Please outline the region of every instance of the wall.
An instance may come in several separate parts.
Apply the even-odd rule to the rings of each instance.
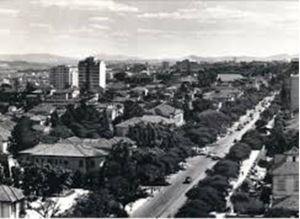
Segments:
[[[291,108],[292,112],[293,112],[299,109],[299,75],[291,75],[291,79],[290,77],[291,83],[290,82],[291,90],[290,97],[291,99]]]
[[[0,218],[11,218],[11,208],[9,203],[6,203],[0,202]]]
[[[41,164],[52,163],[52,165],[56,165],[63,166],[70,169],[75,171],[79,171],[82,173],[93,172],[99,170],[100,166],[99,168],[100,163],[106,158],[103,156],[89,158],[85,157],[79,158],[81,157],[63,157],[43,156],[36,156],[32,157],[29,155],[23,155],[23,156],[19,158],[24,161],[32,161]],[[80,166],[80,162],[82,162],[82,166]],[[93,161],[94,165],[93,167],[92,163]]]
[[[299,176],[297,175],[290,175],[286,176],[274,176],[273,179],[273,196],[274,198],[278,198],[286,196],[294,195],[298,196],[299,194],[299,192],[295,190],[296,187],[297,189],[299,185],[298,182]],[[285,180],[285,189],[284,191],[280,191],[279,188],[279,181],[281,180]]]

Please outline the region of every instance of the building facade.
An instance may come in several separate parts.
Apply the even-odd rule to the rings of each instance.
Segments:
[[[94,59],[94,57],[89,57],[84,60],[80,61],[78,65],[78,74],[79,78],[78,83],[80,88],[84,88],[88,90],[96,89],[99,87],[105,88],[106,86],[106,67],[105,62]]]
[[[290,97],[291,111],[294,112],[299,110],[299,76],[298,74],[296,75],[291,75],[290,80]]]
[[[71,86],[72,78],[70,67],[65,65],[58,65],[60,66],[56,66],[50,69],[50,73],[49,78],[50,83],[54,88],[59,89],[63,89],[67,88]]]
[[[272,192],[273,197],[275,200],[278,199],[290,196],[299,196],[299,152],[298,148],[294,147],[289,151],[285,152],[283,155],[279,155],[275,156],[274,167],[272,175],[273,175]]]
[[[76,67],[72,67],[70,68],[71,82],[71,87],[76,87],[78,88],[79,87],[79,83],[78,68]]]
[[[25,198],[21,190],[16,188],[4,185],[0,185],[0,218],[20,218],[21,213],[24,212],[25,206],[24,204]]]

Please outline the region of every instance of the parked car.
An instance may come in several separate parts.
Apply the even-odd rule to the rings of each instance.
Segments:
[[[210,157],[216,156],[216,154],[212,152],[210,152],[205,156]]]
[[[218,156],[212,156],[211,159],[214,160],[221,160],[222,158]]]
[[[188,175],[183,183],[186,184],[190,184],[192,182],[192,178],[189,176]]]

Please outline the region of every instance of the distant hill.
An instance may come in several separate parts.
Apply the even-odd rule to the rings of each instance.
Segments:
[[[289,61],[293,58],[298,57],[298,55],[294,54],[293,55],[285,54],[278,54],[278,55],[263,57],[243,56],[231,56],[211,57],[204,57],[193,55],[182,57],[182,59],[186,59],[193,60],[199,62],[215,62],[230,61],[234,60],[239,62],[240,61],[248,62],[253,61],[285,61]]]
[[[211,62],[230,61],[234,60],[239,61],[243,61],[247,62],[252,61],[263,61],[284,60],[289,61],[293,58],[298,57],[298,55],[280,54],[272,56],[264,57],[242,56],[233,57],[235,56],[209,57],[203,57],[195,55],[191,55],[183,57],[175,58],[153,59],[148,59],[142,58],[135,56],[117,55],[101,54],[96,54],[95,57],[101,60],[103,60],[109,63],[120,62],[125,62],[129,63],[140,62],[159,63],[163,61],[175,62],[181,60],[188,59],[193,60],[199,62]],[[47,68],[56,65],[62,64],[66,64],[77,65],[79,59],[61,56],[43,53],[35,54],[10,54],[0,55],[0,69],[10,68],[25,69],[29,67],[36,68]]]
[[[77,63],[77,60],[74,58],[72,58],[60,56],[49,54],[43,53],[39,53],[41,54],[14,54],[0,55],[0,60],[3,61],[12,62],[19,61],[31,63],[39,63],[55,65],[62,64],[73,64]]]
[[[48,69],[52,66],[51,64],[43,63],[30,62],[22,61],[0,61],[0,70],[26,70],[30,69],[41,70]]]

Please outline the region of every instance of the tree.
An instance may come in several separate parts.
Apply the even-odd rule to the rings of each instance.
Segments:
[[[59,125],[57,126],[51,130],[50,135],[54,137],[56,137],[60,139],[65,139],[73,136],[74,135],[72,131],[65,126],[63,125]]]
[[[15,155],[20,151],[23,150],[30,148],[38,144],[40,140],[40,133],[31,129],[31,121],[26,117],[22,117],[13,130],[10,139],[11,143],[9,147],[9,151]]]
[[[126,101],[124,104],[124,110],[123,119],[126,120],[127,120],[134,117],[139,117],[143,116],[144,112],[143,108],[136,102],[130,101]]]
[[[224,176],[228,178],[237,178],[239,173],[239,169],[240,169],[238,162],[232,160],[226,159],[224,159],[220,161],[213,167],[214,173],[215,174],[216,174]]]
[[[199,200],[198,199],[194,200],[188,200],[188,202],[181,208],[180,208],[178,212],[175,216],[177,218],[206,218],[210,217],[209,212],[211,211],[211,207],[205,202],[203,200]]]
[[[125,72],[116,72],[118,73],[114,74],[114,78],[118,80],[119,81],[124,81],[127,75]]]
[[[108,190],[102,190],[104,189],[92,192],[85,196],[78,199],[77,200],[75,206],[71,209],[67,213],[62,216],[67,217],[79,217],[83,218],[87,217],[92,218],[97,218],[120,217],[125,217],[129,216],[127,214],[114,199],[113,195],[110,194]]]
[[[250,156],[251,152],[251,148],[245,143],[236,143],[232,148],[231,146],[229,153],[228,152],[228,157],[236,161],[242,161],[246,159]]]
[[[21,178],[23,183],[22,188],[24,191],[25,195],[40,195],[44,197],[48,197],[54,194],[58,194],[67,189],[72,185],[72,176],[73,174],[71,170],[58,166],[52,166],[51,164],[41,165],[34,163],[24,163],[24,170],[22,178]]]
[[[33,209],[39,213],[43,218],[50,218],[56,216],[56,215],[59,211],[60,210],[59,207],[56,202],[48,198],[44,202],[38,203],[40,202],[35,202],[39,204],[40,205],[33,208]]]

